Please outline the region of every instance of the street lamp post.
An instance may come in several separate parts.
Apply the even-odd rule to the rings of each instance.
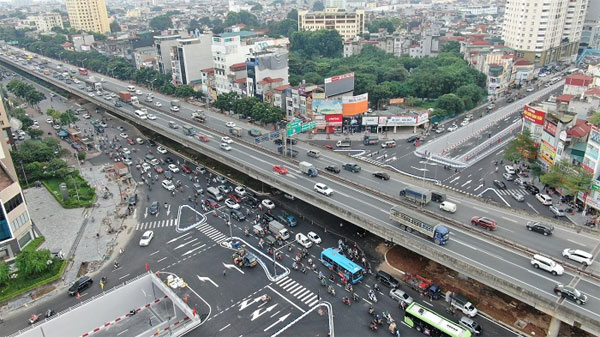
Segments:
[[[273,275],[276,275],[276,253],[280,251],[287,246],[294,243],[294,241],[291,241],[289,242],[277,249],[273,249]]]
[[[151,87],[151,91],[154,91],[153,84],[155,80],[156,82],[157,78],[156,78],[150,81]]]
[[[86,58],[85,58],[81,60],[81,66],[83,69],[84,65],[84,62],[88,59]]]

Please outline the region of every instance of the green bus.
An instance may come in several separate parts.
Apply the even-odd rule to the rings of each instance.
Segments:
[[[426,333],[429,330],[428,336],[441,337],[471,337],[471,332],[455,322],[451,321],[431,310],[416,302],[412,302],[406,309],[404,319],[404,323],[420,332]]]

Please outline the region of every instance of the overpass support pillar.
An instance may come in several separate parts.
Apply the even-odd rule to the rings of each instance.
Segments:
[[[560,328],[562,322],[557,318],[556,317],[552,317],[548,330],[547,337],[558,337],[559,332]]]

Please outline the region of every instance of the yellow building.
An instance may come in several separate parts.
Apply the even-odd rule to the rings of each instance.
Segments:
[[[3,105],[0,103],[0,209],[0,260],[11,260],[30,242],[35,238],[32,228],[32,223],[17,177],[16,171],[10,155],[8,141],[8,132],[10,132],[10,125]]]
[[[66,5],[71,27],[81,30],[102,33],[110,33],[110,28],[105,1],[103,0],[66,0]]]
[[[361,35],[364,33],[365,21],[365,15],[364,10],[356,10],[356,12],[347,12],[344,10],[336,8],[326,8],[324,11],[318,12],[298,11],[298,31],[315,31],[323,29],[332,30],[337,30],[344,40],[349,40]]]

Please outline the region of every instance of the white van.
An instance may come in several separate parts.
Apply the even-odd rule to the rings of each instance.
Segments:
[[[208,187],[206,190],[207,194],[211,197],[217,201],[219,201],[223,200],[223,197],[218,189],[214,187]]]
[[[141,110],[135,110],[135,114],[138,118],[143,119],[147,119],[147,115],[146,112],[145,112]]]
[[[315,150],[311,149],[307,151],[307,156],[317,158],[321,157],[320,156],[320,152],[317,150]]]
[[[396,146],[396,142],[394,141],[387,141],[381,144],[382,149],[383,148],[392,148]]]
[[[443,201],[440,205],[440,209],[447,212],[451,213],[455,213],[457,209],[456,203],[455,205],[454,203],[447,201]]]
[[[131,92],[135,92],[136,89],[135,86],[131,85],[130,84],[127,88],[128,91]]]

